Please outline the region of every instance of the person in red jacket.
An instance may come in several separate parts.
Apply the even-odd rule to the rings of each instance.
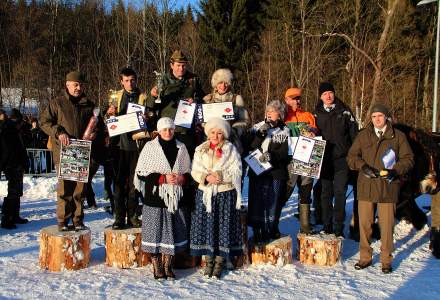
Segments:
[[[287,115],[284,121],[287,126],[290,130],[291,136],[296,137],[302,135],[310,137],[314,137],[317,131],[315,120],[314,116],[310,112],[304,111],[301,107],[301,100],[302,90],[299,88],[289,88],[285,93],[285,102],[287,106]],[[310,215],[311,193],[313,182],[313,178],[294,174],[292,169],[293,165],[291,162],[288,167],[289,173],[289,179],[287,183],[287,188],[284,200],[278,209],[277,214],[281,214],[282,208],[291,196],[296,184],[298,184],[299,194],[300,232],[308,234],[314,233],[310,225]]]

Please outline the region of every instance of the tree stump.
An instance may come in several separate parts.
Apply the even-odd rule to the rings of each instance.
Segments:
[[[299,261],[305,264],[311,265],[326,266],[331,266],[335,265],[340,258],[342,247],[342,239],[332,235],[325,234],[307,235],[300,233],[297,236],[297,257]]]
[[[292,254],[292,239],[289,235],[280,238],[264,245],[263,246],[261,251],[256,251],[256,250],[251,240],[250,242],[251,248],[251,259],[252,265],[267,264],[267,263],[278,266],[282,266],[293,263]]]
[[[141,248],[142,238],[141,234],[142,228],[132,228],[121,230],[114,230],[110,228],[105,230],[104,234],[106,254],[106,265],[108,266],[120,268],[132,268],[146,266],[150,261],[150,254],[143,252]]]
[[[90,258],[90,246],[91,234],[90,229],[83,230],[78,232],[74,231],[60,232],[58,230],[58,225],[41,228],[40,235],[40,241],[39,264],[42,269],[46,269],[53,272],[57,272],[67,270],[79,270],[88,266]]]

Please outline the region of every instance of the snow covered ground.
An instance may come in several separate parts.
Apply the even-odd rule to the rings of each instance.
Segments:
[[[254,266],[229,272],[220,280],[208,279],[201,276],[198,269],[176,270],[178,280],[157,282],[153,278],[150,266],[136,269],[124,270],[104,266],[105,253],[103,233],[105,227],[112,224],[111,216],[106,213],[103,207],[108,204],[103,199],[102,178],[96,178],[94,186],[100,208],[92,211],[86,210],[85,222],[92,230],[91,263],[88,268],[73,272],[51,273],[40,269],[38,265],[39,241],[39,230],[44,227],[55,224],[55,208],[56,182],[55,178],[35,178],[25,177],[24,194],[22,198],[22,216],[30,219],[30,223],[23,225],[12,231],[0,229],[0,299],[100,299],[104,298],[113,299],[194,299],[382,299],[386,298],[405,299],[440,299],[440,260],[434,259],[428,249],[429,231],[427,227],[417,232],[410,225],[400,222],[395,229],[394,273],[387,275],[382,274],[378,255],[380,243],[374,242],[374,265],[366,270],[356,271],[353,266],[358,258],[358,244],[350,239],[343,240],[343,253],[341,262],[331,268],[305,266],[296,261],[291,265],[280,268],[269,266]],[[298,220],[292,216],[296,208],[296,194],[284,209],[281,224],[281,232],[295,236],[299,227]],[[418,204],[422,206],[431,204],[427,196],[418,198]],[[0,181],[0,196],[6,195],[6,181]],[[351,211],[351,197],[347,204],[347,212]]]

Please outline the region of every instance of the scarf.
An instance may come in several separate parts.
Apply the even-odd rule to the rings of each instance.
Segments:
[[[217,154],[221,149],[221,156],[215,165],[209,170],[205,163],[212,160],[211,155],[208,153],[211,148],[210,142],[207,141],[196,148],[192,167],[193,171],[207,174],[208,172],[222,171],[223,179],[227,182],[231,182],[237,192],[236,209],[240,209],[242,204],[241,187],[241,178],[242,174],[241,163],[241,157],[233,144],[228,141],[225,141],[221,148],[215,151]],[[218,184],[200,184],[199,189],[203,191],[203,202],[208,213],[212,213],[212,197],[218,193]]]
[[[184,144],[176,140],[176,145],[178,149],[177,156],[173,167],[171,168],[170,164],[159,141],[159,137],[156,137],[155,139],[145,144],[145,145],[139,157],[135,172],[134,183],[135,188],[141,192],[145,197],[145,184],[142,184],[138,177],[138,176],[147,176],[153,173],[165,174],[174,173],[181,175],[191,172],[191,163],[189,155]],[[164,184],[159,185],[159,196],[164,202],[167,207],[169,212],[174,213],[178,208],[178,202],[183,195],[183,191],[182,186],[164,183]],[[153,194],[157,187],[156,185],[153,190]]]

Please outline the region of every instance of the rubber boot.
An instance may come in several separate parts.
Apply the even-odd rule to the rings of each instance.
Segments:
[[[224,258],[220,256],[216,256],[215,259],[215,263],[214,268],[212,274],[212,276],[218,279],[220,279],[223,268],[224,263],[225,259]]]
[[[203,271],[203,275],[209,277],[211,277],[213,272],[214,264],[214,260],[212,256],[205,256],[205,266]]]
[[[163,265],[166,278],[170,280],[174,280],[176,276],[175,275],[173,272],[174,261],[174,257],[173,255],[165,254],[162,257]]]
[[[160,254],[152,254],[151,257],[153,267],[153,271],[154,279],[158,280],[166,278],[166,276],[163,269],[162,259],[162,255]]]
[[[311,227],[310,222],[310,204],[300,204],[300,232],[306,234],[314,234],[313,228]]]

